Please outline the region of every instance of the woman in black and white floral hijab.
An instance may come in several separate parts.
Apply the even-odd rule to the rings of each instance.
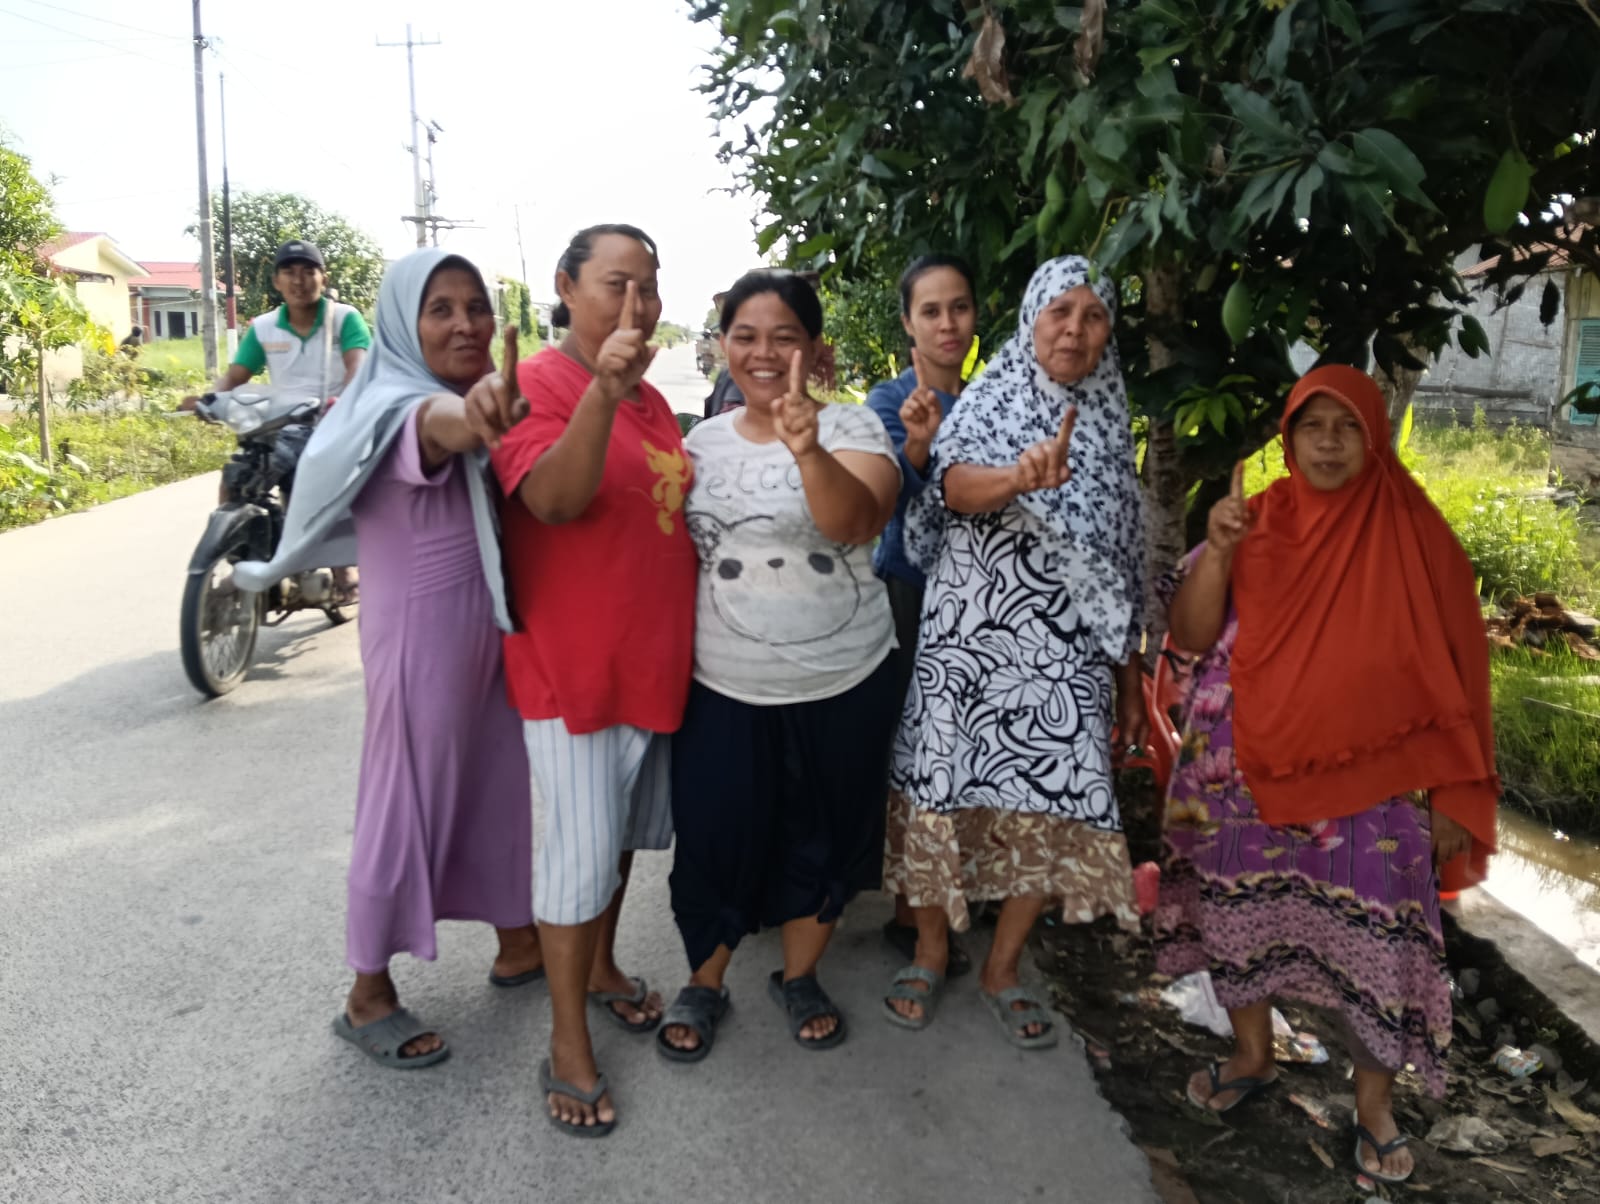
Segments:
[[[1114,282],[1094,276],[1087,259],[1070,255],[1039,267],[1021,305],[1018,331],[972,385],[935,440],[928,487],[907,512],[906,550],[928,572],[915,673],[894,753],[885,888],[906,894],[918,917],[916,960],[896,976],[884,1000],[887,1020],[918,1029],[931,1022],[944,981],[950,928],[967,929],[969,900],[1003,900],[993,946],[980,976],[979,990],[1011,1044],[1031,1049],[1054,1045],[1058,1034],[1042,1002],[1018,981],[1021,950],[1036,918],[1050,904],[1076,922],[1107,913],[1136,926],[1129,857],[1110,777],[1114,682],[1120,737],[1137,744],[1146,730],[1139,659],[1143,613],[1143,521],[1126,393],[1111,335],[1116,299]]]

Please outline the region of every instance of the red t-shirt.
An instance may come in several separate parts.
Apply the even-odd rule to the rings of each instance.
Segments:
[[[516,492],[537,459],[561,436],[592,377],[589,371],[553,347],[518,364],[518,383],[531,412],[507,434],[491,459],[506,497],[502,505],[504,550],[518,632],[505,638],[506,671],[511,702],[526,720],[562,718],[573,735],[625,724],[656,732],[674,732],[680,725],[690,683],[698,561],[682,512],[692,473],[675,414],[657,389],[641,382],[637,400],[618,405],[599,489],[581,518],[555,526],[537,521]]]

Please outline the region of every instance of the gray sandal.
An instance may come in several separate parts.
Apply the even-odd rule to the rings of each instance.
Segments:
[[[341,1012],[332,1023],[334,1034],[351,1043],[379,1064],[394,1069],[419,1069],[434,1065],[446,1059],[451,1052],[447,1044],[427,1054],[402,1056],[400,1052],[406,1044],[420,1036],[436,1033],[403,1007],[398,1007],[390,1015],[356,1028],[346,1013]]]
[[[786,1013],[790,1033],[795,1042],[807,1050],[818,1051],[830,1049],[842,1043],[846,1035],[845,1018],[817,981],[815,975],[807,975],[785,981],[782,970],[776,970],[769,976],[769,995]],[[813,1020],[831,1015],[836,1018],[836,1028],[825,1037],[810,1039],[802,1036],[802,1029]]]
[[[635,989],[631,992],[616,992],[594,991],[588,993],[588,1001],[620,1027],[633,1034],[644,1034],[655,1030],[661,1022],[660,1016],[646,1018],[637,1022],[629,1021],[612,1004],[623,1003],[640,1010],[649,993],[646,981],[641,978],[629,978]]]
[[[1002,1029],[1008,1042],[1023,1050],[1041,1050],[1055,1047],[1059,1040],[1055,1022],[1037,996],[1026,987],[1018,986],[1003,990],[993,995],[980,991],[980,995]],[[1021,1030],[1032,1024],[1042,1025],[1042,1031],[1031,1037]],[[1017,1002],[1029,1005],[1021,1009],[1012,1008]]]
[[[683,988],[663,1016],[656,1038],[658,1051],[664,1058],[681,1063],[694,1063],[703,1060],[710,1052],[715,1040],[716,1027],[731,1007],[729,992],[725,986],[719,989],[691,985]],[[691,1029],[699,1039],[699,1045],[689,1050],[672,1045],[665,1032],[670,1025]]]
[[[571,1084],[554,1076],[549,1059],[545,1059],[540,1066],[540,1086],[546,1096],[553,1094],[567,1097],[588,1107],[596,1107],[599,1100],[610,1090],[604,1073],[598,1073],[596,1085],[591,1091],[585,1092]],[[548,1098],[545,1102],[546,1115],[551,1124],[559,1130],[573,1136],[587,1138],[598,1138],[608,1136],[616,1127],[616,1119],[605,1123],[597,1118],[593,1125],[569,1122],[550,1112]]]
[[[916,1031],[927,1028],[933,1021],[945,981],[945,977],[923,967],[912,964],[897,972],[884,999],[885,1019],[898,1026]],[[921,1008],[921,1016],[913,1018],[902,1014],[891,1005],[897,1000],[916,1002]],[[912,984],[919,982],[925,984],[928,989],[922,990]]]

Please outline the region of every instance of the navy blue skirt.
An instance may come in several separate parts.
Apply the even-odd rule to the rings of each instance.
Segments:
[[[675,854],[670,880],[671,903],[693,972],[723,944],[732,950],[745,934],[800,918],[836,919],[856,892],[879,885],[885,827],[888,756],[902,703],[892,656],[859,684],[840,695],[820,701],[770,706],[749,705],[693,683],[682,726],[672,740],[672,790]]]

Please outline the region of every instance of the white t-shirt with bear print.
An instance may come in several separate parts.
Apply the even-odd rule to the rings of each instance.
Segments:
[[[775,705],[823,700],[841,694],[869,677],[894,646],[893,620],[885,588],[871,568],[871,545],[840,545],[827,540],[815,527],[804,495],[798,464],[783,442],[753,443],[736,432],[737,410],[695,425],[685,442],[694,462],[693,484],[685,506],[686,520],[700,557],[694,674],[698,682],[728,697],[754,705]],[[894,464],[894,448],[879,418],[863,405],[829,404],[819,412],[819,444],[829,452],[850,451],[881,454]]]

